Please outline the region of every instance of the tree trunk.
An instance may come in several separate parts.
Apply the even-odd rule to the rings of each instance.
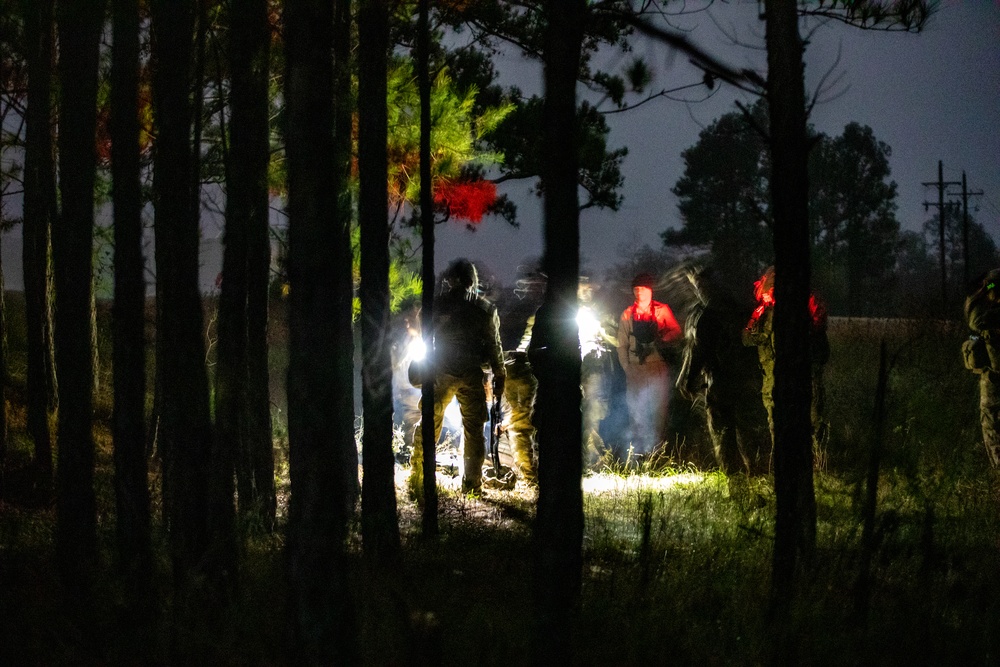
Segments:
[[[285,5],[286,85],[290,288],[288,398],[291,491],[287,546],[292,624],[295,633],[293,662],[354,664],[358,659],[357,620],[348,585],[346,541],[348,525],[349,472],[343,469],[349,450],[355,449],[353,426],[353,352],[350,340],[352,297],[348,256],[346,221],[338,216],[332,225],[330,215],[340,203],[343,165],[337,163],[338,152],[334,140],[334,4],[304,0],[287,0]]]
[[[175,583],[183,591],[204,564],[210,545],[209,494],[212,446],[212,431],[209,413],[202,304],[198,286],[198,218],[192,207],[191,97],[190,93],[194,5],[193,1],[154,0],[151,5],[151,25],[153,41],[153,93],[157,140],[154,164],[155,250],[158,306],[156,332],[159,347],[157,373],[161,396],[158,442],[162,453],[166,510]]]
[[[145,443],[146,350],[144,333],[146,284],[144,274],[141,175],[138,104],[139,85],[140,27],[138,0],[113,0],[113,34],[111,88],[112,177],[114,228],[114,299],[112,308],[113,418],[116,512],[116,531],[119,561],[130,596],[129,606],[139,612],[152,606],[152,560],[150,504]]]
[[[219,310],[218,363],[216,373],[217,429],[220,447],[235,459],[240,513],[245,516],[252,515],[269,530],[273,525],[276,506],[273,455],[270,430],[270,409],[267,378],[251,372],[251,367],[266,369],[267,281],[270,259],[267,237],[268,211],[267,173],[269,153],[268,105],[269,37],[266,0],[240,0],[233,5],[230,33],[231,109],[231,137],[227,183],[225,246]],[[264,359],[250,362],[250,343],[251,301],[257,310],[254,314],[254,351]],[[254,299],[250,297],[250,274],[254,276]],[[255,255],[251,256],[250,237],[254,238]],[[253,385],[263,379],[263,387]]]
[[[539,664],[576,663],[573,634],[582,581],[583,506],[580,480],[582,476],[580,358],[575,317],[579,271],[579,213],[577,191],[576,77],[580,61],[582,32],[586,6],[583,0],[565,3],[552,1],[545,3],[546,19],[543,134],[544,154],[548,156],[543,170],[545,225],[544,271],[548,276],[548,287],[533,330],[530,352],[538,383],[534,422],[537,429],[539,457],[539,498],[534,536],[537,554],[535,594],[536,616],[535,658]]]
[[[95,494],[93,486],[95,451],[92,435],[93,389],[91,331],[92,256],[96,162],[95,144],[99,46],[104,14],[103,0],[58,4],[60,110],[59,143],[60,190],[63,216],[53,225],[52,240],[56,295],[55,347],[59,384],[56,551],[60,572],[65,583],[77,594],[84,594],[97,559]]]
[[[48,421],[50,353],[48,343],[49,315],[48,253],[50,228],[55,212],[55,182],[52,137],[52,111],[51,107],[54,21],[54,0],[22,0],[27,44],[27,67],[29,75],[25,157],[22,266],[25,296],[27,343],[26,402],[28,431],[34,443],[34,462],[46,485],[52,478],[52,452]]]
[[[386,145],[388,128],[386,103],[387,89],[388,11],[384,0],[361,0],[359,12],[359,145],[361,260],[361,281],[360,285],[361,315],[364,483],[362,489],[362,527],[365,552],[376,557],[391,555],[399,549],[400,540],[397,519],[394,473],[395,464],[392,449],[392,372],[389,351],[389,308],[388,158]]]
[[[247,41],[248,58],[253,64],[252,71],[247,72],[247,131],[250,136],[247,159],[252,162],[253,208],[248,216],[247,241],[247,391],[245,411],[248,469],[241,478],[251,477],[254,495],[250,498],[268,528],[273,527],[277,504],[274,477],[274,454],[272,432],[268,346],[269,292],[271,253],[269,230],[269,204],[268,169],[270,157],[269,89],[271,28],[268,19],[268,3],[256,0],[247,12],[247,24]]]
[[[766,3],[766,40],[768,56],[767,92],[770,116],[770,136],[772,163],[771,196],[774,215],[775,273],[775,362],[774,411],[775,433],[774,472],[777,503],[772,579],[772,593],[779,608],[786,607],[792,598],[797,569],[810,562],[815,546],[816,516],[812,471],[813,466],[810,412],[811,392],[809,353],[810,316],[808,307],[810,286],[806,112],[803,73],[803,45],[799,34],[796,3],[789,0],[772,0]]]
[[[353,252],[351,246],[352,199],[349,184],[354,149],[352,140],[355,105],[352,101],[351,77],[353,70],[351,66],[352,40],[352,0],[338,0],[334,5],[333,51],[334,63],[334,187],[337,194],[334,225],[338,235],[338,248],[336,277],[339,287],[352,295],[351,310],[353,315]],[[353,513],[360,494],[358,449],[356,443],[343,449],[343,470],[346,493],[347,511]],[[351,318],[339,322],[341,344],[350,348],[353,379],[354,349],[354,338]]]
[[[7,360],[8,356],[5,290],[2,261],[0,261],[0,497],[4,497],[5,483],[5,476],[8,448],[8,421],[6,401],[6,388],[8,383]],[[0,195],[0,228],[4,227],[2,214],[3,208],[2,195]],[[2,257],[2,247],[0,247],[0,257]]]
[[[427,354],[430,359],[434,359],[434,339],[432,334],[434,306],[435,273],[433,196],[431,179],[430,150],[431,116],[430,104],[429,45],[430,36],[429,17],[429,0],[419,0],[418,5],[419,18],[417,30],[417,72],[420,103],[420,143],[419,147],[420,175],[420,214],[422,249],[422,302],[421,306],[422,336],[427,346]],[[426,537],[435,537],[438,533],[438,502],[436,480],[436,441],[434,410],[434,398],[435,386],[432,373],[430,378],[424,381],[421,388],[422,469],[423,491],[422,534]]]

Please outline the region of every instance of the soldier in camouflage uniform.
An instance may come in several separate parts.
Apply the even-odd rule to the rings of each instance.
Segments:
[[[597,429],[607,413],[608,391],[603,374],[611,358],[609,352],[618,342],[607,333],[592,307],[593,290],[587,278],[582,278],[577,292],[581,305],[578,317],[582,361],[581,366],[583,457],[584,468],[592,467],[599,463],[606,449]],[[522,338],[516,350],[506,352],[507,365],[506,396],[512,410],[509,430],[514,431],[514,453],[522,479],[532,485],[537,483],[536,474],[537,453],[534,446],[535,427],[531,421],[538,382],[532,371],[527,352],[530,344],[535,318],[533,314],[528,317]]]
[[[474,264],[461,258],[452,263],[445,272],[443,292],[435,301],[433,320],[434,350],[430,365],[434,374],[434,422],[435,442],[440,434],[445,409],[454,397],[458,399],[464,430],[464,468],[462,487],[464,493],[480,493],[482,486],[482,468],[485,457],[484,425],[488,418],[485,368],[492,370],[494,396],[501,397],[504,391],[505,370],[499,331],[499,317],[495,304],[478,295],[478,277]],[[422,425],[418,422],[414,431],[409,488],[414,498],[421,499],[423,486],[422,469]]]
[[[532,422],[534,403],[537,390],[537,381],[531,369],[526,350],[519,349],[505,352],[507,361],[505,391],[505,396],[511,409],[510,419],[507,429],[513,433],[512,442],[513,452],[520,478],[530,485],[537,484],[536,454],[534,445],[535,429]]]
[[[772,444],[774,440],[773,399],[775,354],[773,324],[774,298],[774,269],[772,265],[755,284],[755,293],[758,303],[742,335],[744,345],[757,347],[763,376],[761,394],[767,412]],[[810,295],[809,307],[811,316],[810,349],[812,397],[811,409],[814,455],[820,455],[824,451],[829,429],[824,417],[825,389],[823,378],[825,364],[828,360],[830,351],[827,333],[827,314],[825,306],[815,295]]]
[[[1000,468],[1000,380],[1000,313],[1000,268],[988,272],[979,283],[977,289],[967,297],[964,308],[967,322],[973,335],[965,345],[966,367],[980,375],[980,416],[983,439],[993,468]]]
[[[587,278],[581,278],[578,290],[579,309],[577,317],[581,355],[581,364],[583,463],[585,469],[593,469],[600,464],[608,450],[600,433],[600,425],[607,415],[610,398],[610,380],[615,368],[612,353],[617,347],[617,338],[611,335],[608,330],[616,331],[614,322],[601,317],[593,298],[593,287]]]

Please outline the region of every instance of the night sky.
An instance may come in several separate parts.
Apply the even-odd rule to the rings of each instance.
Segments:
[[[934,212],[924,213],[923,201],[937,201],[937,190],[920,185],[937,179],[938,159],[943,161],[945,181],[960,181],[964,168],[970,190],[983,190],[984,196],[970,200],[970,209],[996,241],[1000,241],[1000,3],[995,0],[944,0],[921,34],[864,31],[831,22],[813,31],[806,53],[807,88],[811,93],[828,72],[826,90],[809,119],[816,129],[835,137],[852,121],[871,126],[877,138],[892,147],[890,164],[898,189],[898,218],[903,229],[918,230]],[[681,225],[672,188],[684,170],[680,153],[697,141],[698,133],[719,116],[735,109],[734,100],[753,103],[753,96],[724,85],[699,104],[657,99],[635,110],[610,116],[610,147],[627,146],[630,152],[624,163],[624,204],[618,213],[591,209],[581,215],[581,252],[584,271],[597,278],[641,244],[659,248],[661,231]],[[514,229],[499,219],[486,219],[475,233],[454,222],[437,227],[436,258],[439,270],[456,256],[469,256],[507,285],[513,282],[518,264],[542,255],[541,202],[529,193],[529,183],[506,185],[504,190],[519,204],[520,229]],[[764,71],[763,24],[757,20],[757,1],[716,4],[709,14],[702,12],[676,18],[676,24],[687,30],[690,39],[734,65]],[[635,52],[655,67],[654,91],[699,82],[700,74],[683,58],[637,37]],[[540,67],[511,59],[500,66],[505,67],[505,80],[533,93],[530,82],[540,80]],[[693,89],[675,94],[680,99],[704,100],[705,89]],[[742,45],[734,45],[726,35],[737,34]]]
[[[877,138],[892,147],[890,163],[898,189],[898,218],[903,229],[919,230],[935,211],[924,212],[923,201],[937,201],[937,190],[920,184],[937,179],[938,160],[943,161],[945,181],[960,181],[964,169],[970,190],[982,190],[985,195],[970,199],[970,209],[996,241],[1000,242],[1000,0],[943,0],[921,35],[859,30],[833,22],[812,30],[806,53],[807,87],[811,94],[825,77],[825,89],[809,120],[817,130],[834,136],[853,120],[872,127]],[[698,133],[716,118],[735,109],[735,99],[751,105],[755,97],[723,84],[711,94],[699,87],[674,94],[677,100],[657,99],[634,110],[609,116],[611,149],[626,145],[630,151],[624,162],[624,201],[620,212],[589,209],[581,215],[582,272],[600,280],[606,270],[643,245],[659,248],[661,231],[681,225],[672,188],[684,170],[680,153],[698,141]],[[520,228],[512,228],[503,220],[487,217],[473,233],[454,221],[437,227],[436,259],[438,272],[456,257],[467,256],[506,285],[513,285],[519,265],[537,259],[542,254],[541,201],[531,193],[531,182],[506,183],[500,187],[518,204]],[[692,12],[673,19],[692,41],[734,66],[764,70],[763,23],[757,19],[757,0],[714,3],[708,12]],[[633,49],[654,68],[653,92],[700,82],[702,74],[679,55],[638,36]],[[212,290],[221,264],[221,220],[204,215],[202,288]],[[528,94],[540,92],[541,67],[512,56],[498,63],[504,85],[517,85]],[[3,264],[7,289],[21,290],[21,231],[19,226],[3,235]],[[609,66],[628,62],[632,55],[603,54]],[[712,3],[692,1],[683,4],[690,9]],[[108,215],[98,219],[108,225]]]

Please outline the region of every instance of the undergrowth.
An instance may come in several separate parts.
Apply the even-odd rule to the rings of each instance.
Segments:
[[[681,459],[682,447],[667,448],[671,456],[611,461],[584,477],[583,583],[576,630],[578,665],[757,665],[783,661],[814,665],[1000,664],[1000,480],[988,467],[979,439],[975,382],[956,366],[958,331],[937,327],[901,330],[866,321],[831,323],[832,358],[827,371],[827,413],[833,427],[823,469],[816,472],[817,545],[793,611],[791,639],[779,646],[768,620],[775,500],[771,477],[751,478],[738,492],[722,473]],[[0,664],[178,664],[287,665],[289,652],[283,522],[270,534],[249,522],[242,524],[242,564],[235,596],[217,616],[177,606],[170,594],[170,565],[159,513],[154,506],[156,595],[154,621],[144,636],[122,632],[135,624],[125,611],[126,590],[115,569],[111,449],[106,398],[98,399],[97,470],[101,563],[94,583],[93,619],[80,625],[66,606],[53,562],[55,514],[51,491],[33,484],[20,394],[8,394],[11,421],[4,494],[0,506]],[[361,557],[359,527],[354,526],[349,567],[365,664],[519,665],[530,663],[535,583],[532,529],[537,491],[520,484],[512,491],[486,490],[481,500],[461,495],[455,469],[440,471],[440,535],[432,540],[421,537],[420,512],[405,493],[406,466],[399,465],[396,479],[402,551],[388,567],[375,568]],[[893,359],[872,543],[868,589],[861,586],[864,483],[874,438],[871,425],[879,343],[884,337]],[[274,406],[276,473],[282,509],[288,492],[288,437],[281,405]]]

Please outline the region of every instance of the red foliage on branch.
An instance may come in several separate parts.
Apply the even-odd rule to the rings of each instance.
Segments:
[[[434,194],[434,200],[436,207],[449,212],[451,217],[475,223],[481,222],[483,216],[497,198],[495,183],[485,180],[453,182],[444,181],[437,184]]]

